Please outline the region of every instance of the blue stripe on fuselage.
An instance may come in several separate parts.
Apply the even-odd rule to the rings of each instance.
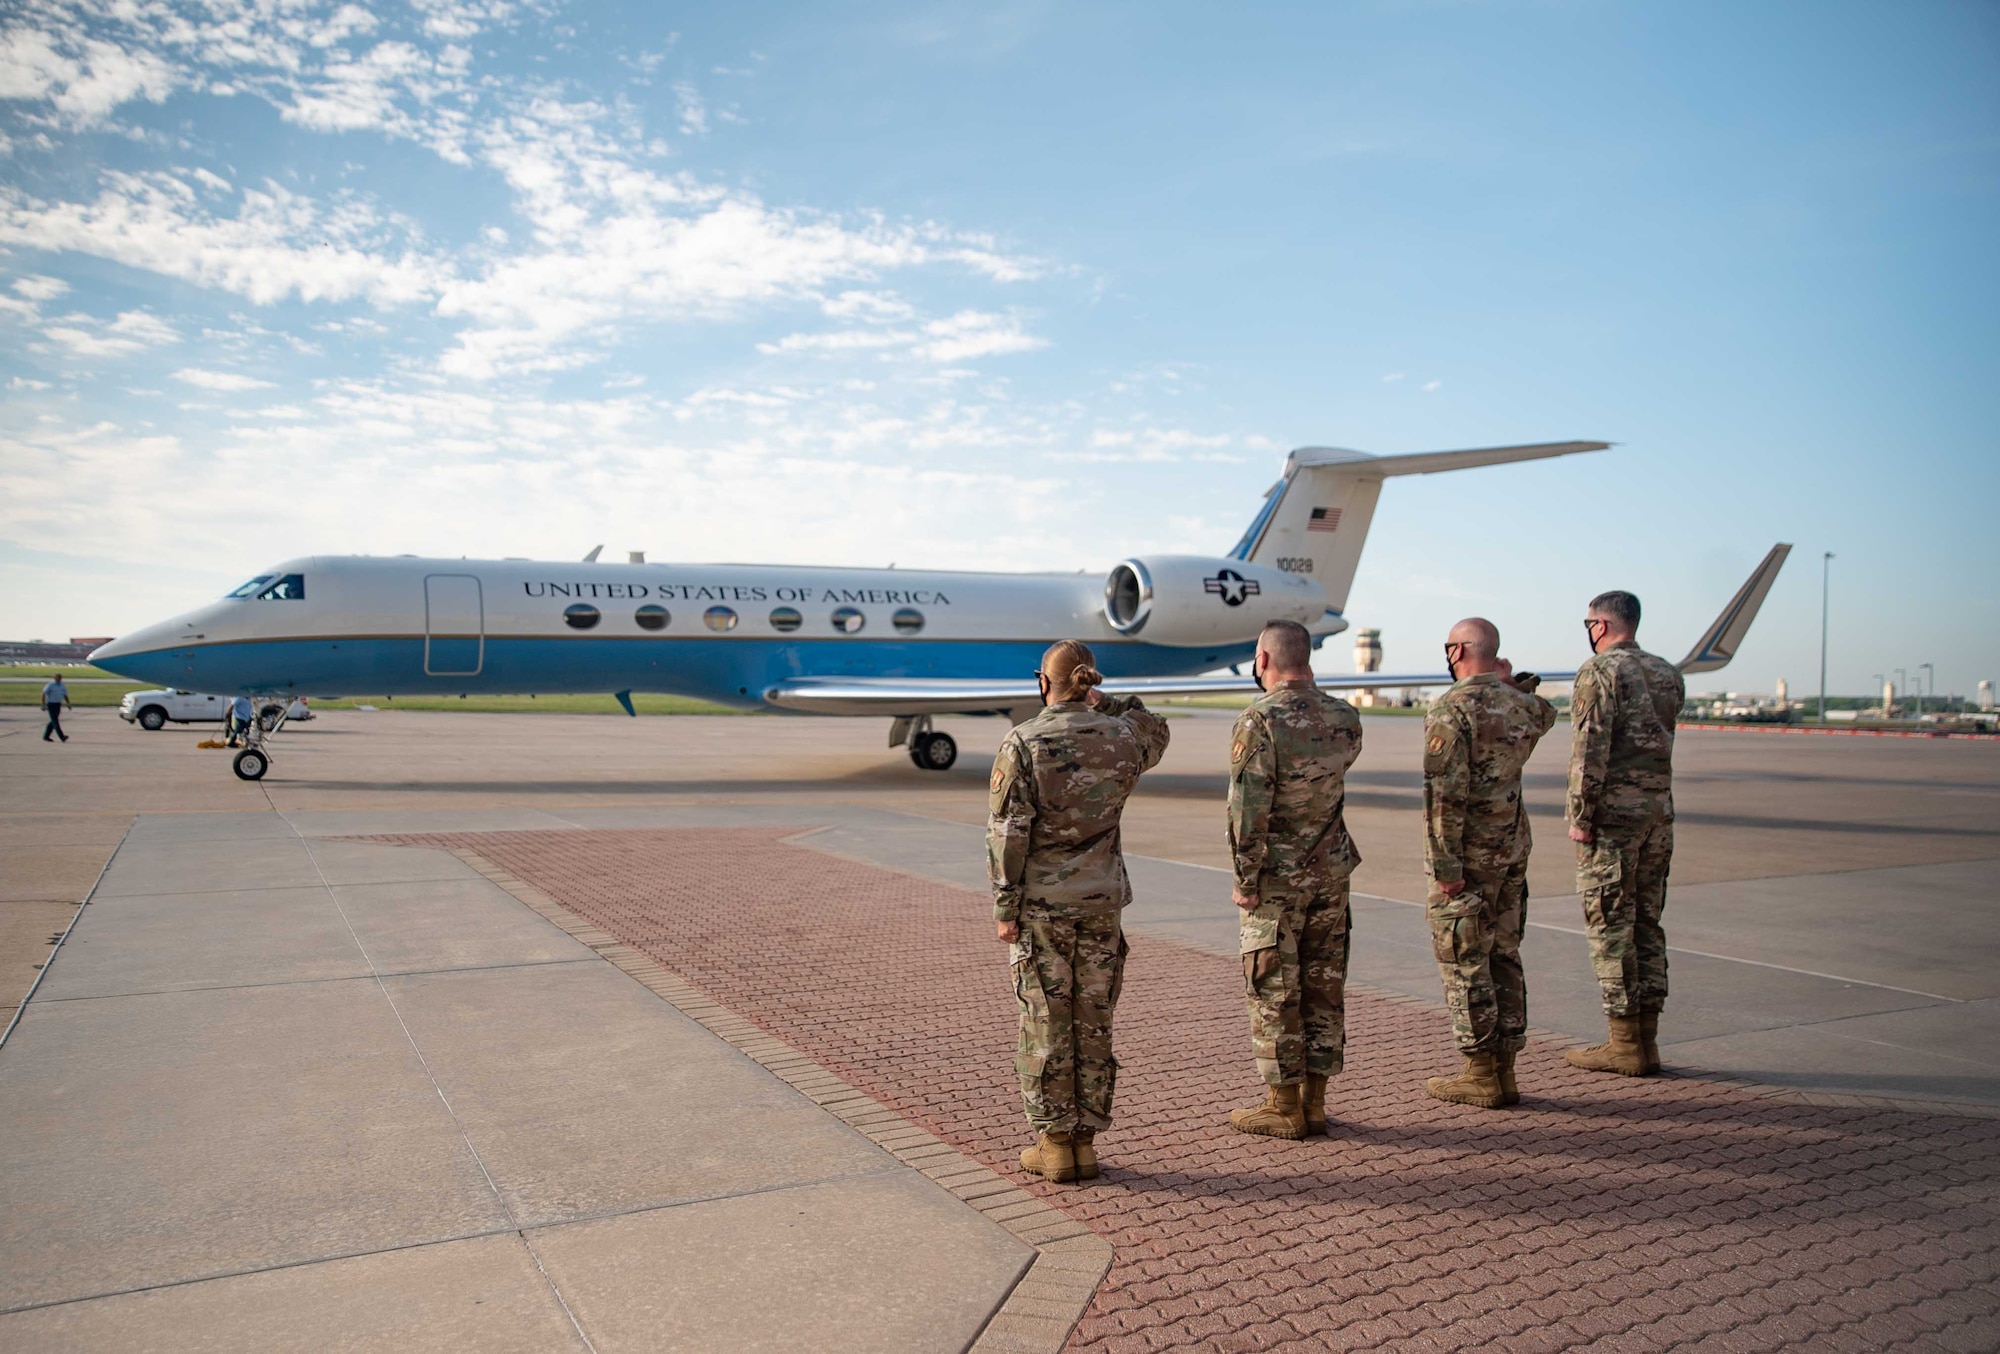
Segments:
[[[171,687],[222,694],[296,692],[310,696],[370,695],[661,692],[746,707],[761,706],[761,693],[779,681],[805,677],[1031,680],[1047,645],[1041,641],[909,641],[838,638],[789,639],[787,638],[486,637],[482,669],[475,675],[426,675],[423,637],[299,639],[212,644],[131,654],[101,660],[101,666],[123,676]],[[1161,677],[1194,675],[1251,658],[1254,641],[1199,649],[1106,641],[1095,646],[1100,668],[1108,677]]]

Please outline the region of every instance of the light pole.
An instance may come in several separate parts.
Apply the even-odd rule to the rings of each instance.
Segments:
[[[1908,688],[1906,669],[1895,669],[1898,679],[1896,689],[1899,694],[1907,694],[1907,686]]]
[[[1924,663],[1917,666],[1929,674],[1925,687],[1927,693],[1934,696],[1934,666],[1930,663]],[[1922,714],[1922,706],[1920,700],[1918,712],[1920,718]]]
[[[1826,701],[1828,634],[1828,604],[1830,573],[1830,561],[1834,556],[1832,552],[1824,552],[1823,557],[1822,623],[1822,635],[1818,711],[1819,722],[1826,723]]]

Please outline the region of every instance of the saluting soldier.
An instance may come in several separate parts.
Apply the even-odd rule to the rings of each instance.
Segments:
[[[1344,824],[1344,774],[1359,753],[1363,732],[1354,707],[1318,689],[1310,667],[1310,634],[1294,621],[1273,621],[1260,634],[1253,669],[1263,693],[1240,714],[1233,731],[1228,816],[1235,880],[1232,899],[1241,910],[1241,949],[1254,1059],[1268,1089],[1264,1104],[1231,1112],[1231,1125],[1242,1132],[1295,1140],[1327,1130],[1326,1081],[1342,1070],[1344,1051],[1344,991],[1350,930],[1349,879],[1359,858]]]
[[[1573,741],[1567,808],[1570,838],[1577,844],[1578,878],[1593,968],[1599,981],[1610,1033],[1606,1044],[1566,1052],[1566,1061],[1581,1068],[1641,1077],[1660,1071],[1656,1026],[1668,992],[1666,946],[1662,922],[1673,843],[1672,759],[1675,725],[1686,695],[1682,675],[1672,663],[1637,647],[1640,601],[1627,591],[1609,591],[1592,598],[1584,625],[1594,654],[1577,673],[1572,696]]]
[[[1444,651],[1455,684],[1433,702],[1426,716],[1424,774],[1429,922],[1462,1070],[1453,1078],[1430,1077],[1426,1091],[1441,1100],[1490,1108],[1519,1103],[1514,1056],[1525,1046],[1526,988],[1520,953],[1527,899],[1527,867],[1532,841],[1521,790],[1522,769],[1555,718],[1553,705],[1533,693],[1540,680],[1531,673],[1515,677],[1499,653],[1499,632],[1484,618],[1467,618],[1451,628]]]
[[[1119,840],[1122,810],[1141,773],[1158,764],[1171,736],[1166,722],[1136,699],[1105,696],[1090,647],[1072,639],[1049,647],[1037,674],[1045,709],[1007,734],[996,756],[992,778],[987,842],[998,939],[1007,943],[1020,1020],[1016,1065],[1026,1114],[1038,1141],[1021,1154],[1022,1167],[1058,1184],[1099,1175],[1094,1135],[1109,1125],[1117,1066],[1112,1047],[1112,1026],[1127,950],[1119,914],[1132,898]]]

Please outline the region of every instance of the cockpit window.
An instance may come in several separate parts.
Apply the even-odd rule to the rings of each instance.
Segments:
[[[303,600],[305,596],[305,586],[302,574],[287,574],[270,583],[270,585],[257,594],[258,600]]]
[[[276,576],[270,575],[261,575],[249,581],[227,594],[227,598],[246,598],[254,596],[266,585],[272,582]]]

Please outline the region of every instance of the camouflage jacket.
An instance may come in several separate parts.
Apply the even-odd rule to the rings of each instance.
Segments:
[[[1671,767],[1675,724],[1685,697],[1683,677],[1672,664],[1625,641],[1606,648],[1586,662],[1575,677],[1572,700],[1573,741],[1567,807],[1570,823],[1590,827],[1641,822],[1659,815],[1672,816]]]
[[[1302,679],[1277,685],[1254,700],[1236,720],[1232,741],[1228,828],[1237,891],[1259,900],[1267,889],[1312,888],[1335,884],[1349,875],[1360,859],[1344,824],[1344,775],[1361,751],[1362,725],[1353,707]]]
[[[1082,701],[1052,704],[1008,733],[996,755],[990,788],[988,858],[997,921],[1017,921],[1024,903],[1070,916],[1117,911],[1130,901],[1130,889],[1120,847],[1121,811],[1140,774],[1158,764],[1171,735],[1165,719],[1145,709],[1137,697],[1103,697],[1094,709]]]
[[[1425,721],[1424,791],[1426,864],[1432,879],[1445,884],[1463,879],[1467,870],[1484,873],[1498,872],[1528,858],[1532,837],[1521,795],[1522,768],[1557,717],[1553,705],[1540,697],[1523,691],[1494,672],[1462,678],[1432,703]]]

